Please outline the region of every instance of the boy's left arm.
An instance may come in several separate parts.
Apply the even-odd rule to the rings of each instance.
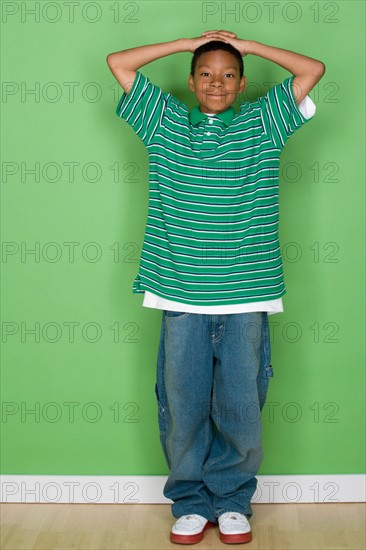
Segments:
[[[293,92],[298,106],[322,77],[325,72],[325,66],[323,62],[292,51],[274,47],[250,40],[243,40],[236,38],[230,38],[226,35],[224,39],[238,50],[242,56],[249,54],[256,55],[276,63],[290,72],[294,75],[293,84]],[[207,37],[217,38],[221,37],[220,31],[204,31],[203,35]]]

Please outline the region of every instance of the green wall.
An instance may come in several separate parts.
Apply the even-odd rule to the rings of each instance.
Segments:
[[[259,474],[363,473],[364,469],[364,230],[364,55],[362,50],[364,3],[359,1],[315,2],[150,2],[81,2],[72,9],[63,2],[2,2],[2,256],[2,474],[164,475],[168,471],[160,448],[154,387],[161,312],[142,307],[142,295],[131,294],[145,230],[148,200],[148,153],[131,128],[114,114],[121,90],[106,65],[107,53],[135,46],[200,35],[203,30],[227,28],[246,38],[297,51],[325,61],[327,72],[311,96],[318,106],[315,118],[288,141],[281,160],[280,229],[287,293],[284,299],[285,312],[270,317],[274,374],[263,413],[265,458]],[[181,53],[155,61],[141,69],[152,81],[193,107],[195,100],[187,86],[191,53]],[[255,56],[244,58],[249,85],[247,99],[288,75],[287,71]]]

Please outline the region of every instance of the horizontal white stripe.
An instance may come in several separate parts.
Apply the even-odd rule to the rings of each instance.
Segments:
[[[121,505],[142,504],[165,504],[169,505],[173,502],[164,496],[163,489],[169,477],[158,475],[102,475],[33,475],[7,474],[1,476],[1,502],[29,504],[35,503],[62,504],[72,503],[89,504],[117,504]],[[251,501],[252,505],[261,504],[291,504],[296,507],[296,503],[310,503],[322,505],[346,502],[366,502],[366,476],[362,474],[334,474],[263,475],[257,475],[257,487]],[[300,403],[301,410],[308,410],[310,403]]]
[[[206,237],[204,243],[202,243],[202,236],[200,239],[187,237],[189,241],[199,242],[201,246],[197,247],[190,243],[185,244],[176,240],[173,242],[167,238],[167,234],[166,231],[159,227],[154,226],[154,228],[161,232],[165,237],[161,237],[157,234],[153,233],[149,233],[147,228],[145,234],[150,237],[164,241],[167,245],[178,246],[182,248],[197,249],[201,249],[203,244],[210,243],[216,244],[221,246],[224,245],[229,250],[235,250],[236,243],[241,243],[244,239],[228,240],[223,243],[221,239],[207,239]],[[244,244],[243,246],[248,247],[268,246],[274,243],[278,244],[278,239],[273,239],[270,241]],[[170,238],[174,237],[176,239],[182,239],[186,240],[186,238],[176,234],[175,235],[169,234]],[[233,244],[234,248],[227,247],[227,243]],[[278,245],[274,250],[279,250],[280,248]]]
[[[146,230],[145,234],[146,236],[161,240],[169,246],[176,246],[180,248],[187,248],[191,250],[194,249],[201,250],[201,247],[195,247],[191,244],[187,245],[181,243],[175,242],[173,243],[166,238],[166,232],[161,229],[163,228],[156,228],[163,233],[164,237],[165,238],[161,237],[156,234],[150,233]],[[272,241],[256,243],[251,243],[245,244],[245,248],[263,246],[267,246],[273,243],[277,243],[278,241],[277,239],[273,239]],[[220,244],[225,246],[225,250],[231,251],[232,250],[238,250],[238,247],[231,248],[226,246],[227,242],[220,241]],[[273,252],[281,249],[278,245],[273,251]],[[268,253],[272,252],[272,250],[268,250]],[[151,241],[146,241],[148,242],[152,244]],[[252,254],[256,254],[255,252]]]
[[[283,312],[283,307],[282,298],[267,301],[253,302],[242,304],[217,305],[211,306],[199,306],[190,304],[186,304],[163,298],[146,290],[144,294],[143,306],[151,308],[194,313],[201,314],[226,314],[263,311],[271,315],[276,313]]]
[[[261,163],[267,163],[269,159],[263,159],[248,166],[195,166],[179,163],[175,161],[166,162],[165,164],[159,164],[157,160],[161,157],[158,153],[150,162],[152,173],[151,181],[155,180],[156,174],[161,178],[168,178],[168,174],[176,174],[181,181],[170,180],[180,184],[192,185],[191,180],[199,180],[203,187],[206,187],[208,183],[216,184],[210,187],[219,189],[224,187],[222,182],[233,182],[225,188],[231,189],[237,189],[246,188],[255,185],[260,181],[273,183],[272,187],[278,187],[279,164],[273,165],[260,166]],[[260,176],[262,172],[266,173],[264,177]],[[190,168],[189,174],[185,169]],[[180,168],[180,170],[173,168],[175,167]],[[161,159],[165,159],[162,155]],[[251,181],[246,181],[250,178]]]
[[[253,140],[253,131],[257,131],[259,137],[261,133],[261,126],[260,124],[249,126],[249,124],[254,117],[241,122],[237,131],[236,131],[231,124],[230,127],[222,126],[218,124],[211,124],[209,127],[211,135],[215,135],[217,139],[204,138],[206,143],[215,143],[219,140],[221,146],[229,145],[228,141],[233,142],[241,143],[249,140]],[[189,144],[199,142],[205,133],[205,128],[202,126],[198,127],[190,126],[186,119],[183,123],[179,123],[173,120],[170,121],[172,128],[171,128],[165,123],[164,127],[165,131],[163,136],[164,140],[175,142],[174,137],[182,138],[178,145],[185,147],[187,142]],[[250,134],[247,138],[245,134]]]
[[[199,301],[222,301],[224,298],[217,298],[212,294],[214,293],[218,294],[218,289],[212,290],[203,288],[198,290],[190,289],[188,290],[183,288],[177,287],[168,283],[171,279],[163,276],[168,282],[164,284],[164,288],[168,288],[174,290],[178,290],[183,294],[188,292],[193,294],[202,293],[203,291],[207,294],[211,294],[211,296],[208,300],[202,299],[200,296]],[[239,293],[243,291],[255,292],[260,290],[271,291],[271,294],[275,288],[283,285],[282,281],[279,283],[266,286],[258,287],[244,287],[232,290],[225,290],[225,301],[230,300],[226,293]],[[143,277],[151,281],[156,284],[155,280],[150,278],[147,274],[143,274]],[[258,294],[259,295],[254,295],[250,297],[253,299],[262,297]],[[144,268],[145,271],[151,272],[151,270]],[[180,298],[177,294],[174,299],[178,299]],[[155,286],[151,285],[152,291],[154,291],[154,287]],[[237,300],[238,296],[231,299]],[[273,297],[277,296],[273,293]],[[281,290],[277,293],[280,294]]]
[[[248,194],[252,194],[252,192],[250,191],[242,193],[237,193],[234,195],[220,195],[209,193],[200,193],[195,190],[193,194],[191,191],[184,191],[184,190],[175,188],[159,181],[159,188],[158,190],[154,188],[150,188],[150,197],[154,200],[159,200],[153,198],[155,194],[159,198],[161,191],[159,190],[161,188],[171,190],[172,194],[171,195],[165,194],[164,195],[178,200],[180,195],[187,195],[190,197],[201,197],[209,199],[223,198],[228,200],[233,199],[239,199],[246,196]],[[276,194],[269,195],[270,197],[279,196],[278,187],[274,186],[264,187],[256,188],[256,191],[265,190],[276,190]],[[187,203],[208,205],[207,200],[203,203],[196,202],[192,201],[188,201],[183,197],[184,201]],[[264,200],[268,195],[264,195],[259,197],[259,199]],[[197,189],[197,185],[194,185],[195,189]],[[226,204],[221,205],[226,207]],[[214,205],[216,203],[211,203]],[[227,206],[231,206],[230,204]]]
[[[186,276],[203,277],[217,276],[218,277],[226,277],[246,275],[265,271],[269,272],[273,270],[277,270],[281,268],[280,255],[267,259],[263,258],[254,262],[243,262],[235,261],[229,264],[228,260],[236,257],[225,257],[225,261],[220,262],[222,264],[210,265],[209,261],[215,259],[220,261],[219,257],[206,256],[201,257],[194,257],[202,261],[197,266],[197,263],[183,262],[179,263],[180,270],[177,269],[177,265],[172,260],[170,263],[171,267],[168,267],[153,260],[159,257],[168,264],[170,259],[162,255],[158,255],[156,250],[167,252],[165,248],[159,247],[155,247],[151,250],[145,245],[143,262],[147,262],[167,271],[171,271],[175,273],[180,272]],[[241,270],[227,272],[233,267],[240,268],[244,266],[250,266],[252,265],[257,266],[258,270],[253,270],[249,272]],[[185,254],[177,253],[175,255],[188,260],[193,256]],[[263,264],[271,262],[275,263],[277,260],[277,265],[270,268],[264,266]],[[205,269],[206,273],[195,273],[196,268]],[[219,268],[227,270],[222,275],[218,271]],[[254,282],[258,279],[254,278],[250,280]],[[150,261],[147,256],[151,256]],[[202,258],[207,257],[207,261]],[[212,275],[208,272],[212,270]],[[214,282],[206,284],[216,284]],[[232,281],[234,285],[236,283]]]
[[[249,227],[265,227],[273,224],[260,224],[254,225],[250,222],[257,216],[249,216],[251,218],[234,221],[230,218],[234,216],[242,216],[242,213],[249,214],[257,210],[270,208],[268,207],[276,205],[265,206],[255,206],[247,211],[239,212],[238,214],[234,213],[224,213],[220,214],[216,213],[196,212],[196,214],[201,215],[201,219],[197,220],[190,217],[186,218],[172,214],[169,214],[165,209],[163,216],[166,222],[168,218],[172,218],[177,221],[178,226],[178,221],[187,222],[192,225],[188,228],[182,226],[182,230],[188,229],[195,231],[197,226],[214,224],[217,226],[224,225],[222,226],[243,224],[242,232],[243,231],[247,232]],[[210,216],[216,217],[220,215],[223,216],[227,216],[227,220],[218,221],[217,219],[212,221],[206,221],[203,217]],[[161,212],[161,209],[158,209],[151,205],[149,210],[152,214],[155,211]],[[219,230],[212,230],[217,233],[231,233],[231,227],[227,232],[223,229]],[[177,208],[180,212],[187,211],[187,210]],[[264,215],[259,215],[258,218],[267,217]],[[196,230],[201,230],[198,226]]]
[[[194,228],[195,233],[209,233],[210,235],[215,234],[219,234],[222,236],[217,239],[212,239],[212,242],[216,242],[219,240],[224,240],[224,242],[237,242],[237,240],[229,239],[226,234],[223,235],[223,230],[219,231],[216,231],[212,229],[206,229]],[[174,228],[181,227],[172,223],[167,224],[170,229],[169,234],[173,236],[184,238],[187,240],[201,240],[202,236],[196,237],[185,235],[181,235],[178,233],[174,233]],[[257,236],[254,234],[246,235],[242,236],[243,229],[234,229],[230,231],[231,234],[236,233],[242,234],[238,240],[243,241],[249,238],[254,238]],[[263,232],[262,236],[269,236],[278,232],[276,228],[274,231],[269,231]],[[252,228],[267,228],[267,225],[259,224],[255,226],[251,225]],[[162,221],[161,218],[151,216],[151,219]],[[273,225],[278,225],[276,221],[276,223],[268,224],[268,228]],[[206,242],[209,242],[211,239],[204,237]],[[150,224],[149,227],[157,227]]]
[[[246,201],[242,201],[238,203],[230,203],[226,204],[220,203],[204,203],[196,201],[181,200],[173,195],[160,192],[159,195],[171,200],[173,204],[169,203],[166,201],[163,203],[164,211],[160,206],[159,210],[166,213],[166,209],[178,210],[180,212],[186,212],[197,215],[208,216],[227,216],[228,220],[232,216],[240,216],[251,212],[257,208],[262,208],[275,209],[275,211],[264,215],[261,217],[272,216],[278,213],[278,200],[267,204],[257,206],[251,209],[237,210],[239,209],[252,204],[257,201],[263,202],[270,199],[278,198],[278,193],[259,197],[258,196]],[[183,208],[182,205],[187,206],[191,205],[198,206],[204,206],[215,211],[213,212],[208,212],[207,210],[199,209],[193,209]],[[150,201],[152,208],[156,208],[153,204],[155,203],[162,204],[160,200],[151,196]]]
[[[267,268],[263,267],[247,272],[233,272],[220,274],[218,273],[209,274],[208,272],[202,273],[188,272],[182,268],[198,267],[190,264],[180,264],[180,272],[175,268],[167,267],[152,260],[149,260],[145,255],[140,269],[156,274],[156,271],[148,268],[146,264],[158,267],[159,277],[166,279],[170,282],[175,281],[179,281],[183,285],[195,285],[203,287],[207,292],[213,292],[213,290],[207,290],[204,287],[220,284],[220,286],[225,285],[243,285],[248,283],[252,284],[262,281],[270,280],[273,281],[282,277],[282,268],[281,264],[276,266]],[[199,280],[189,281],[183,278],[188,276],[197,278],[201,277],[210,278],[208,277],[227,278],[231,277],[234,279],[227,282],[212,280],[207,280],[201,283]],[[183,277],[166,276],[162,274],[162,270],[176,274],[179,273]],[[248,277],[265,271],[270,277]],[[254,291],[265,287],[247,286],[246,289]],[[271,271],[279,271],[279,275],[271,275]],[[268,285],[268,287],[277,286],[282,283],[277,283],[274,285]],[[147,250],[146,253],[150,255],[154,258],[155,256]],[[237,292],[243,289],[238,288],[232,291]],[[197,266],[200,267],[205,267],[208,271],[210,266]],[[263,264],[267,262],[272,262],[272,260],[264,260]],[[239,278],[244,275],[244,280]],[[252,263],[247,265],[256,265]],[[166,286],[172,287],[171,284]],[[242,267],[240,263],[238,267]],[[180,287],[173,287],[178,289]],[[216,291],[219,292],[218,288]]]
[[[193,190],[197,190],[197,184],[199,184],[201,189],[231,189],[229,190],[242,189],[246,183],[241,182],[238,186],[230,185],[222,185],[221,183],[216,185],[209,185],[202,180],[202,175],[193,176],[189,175],[189,177],[193,179],[196,178],[198,183],[190,183],[186,181],[179,181],[176,179],[170,178],[166,175],[159,174],[160,178],[172,182],[179,192],[179,189],[180,186],[191,188]],[[256,184],[263,181],[267,181],[275,178],[261,177],[254,182]],[[154,178],[150,180],[150,185],[155,183],[159,186],[159,181]],[[229,197],[233,195],[225,195],[225,197]],[[174,173],[174,170],[168,170],[173,173]],[[155,174],[152,175],[155,176]]]
[[[234,154],[244,154],[239,161],[261,156],[267,152],[273,152],[278,159],[279,157],[278,149],[274,148],[272,143],[268,140],[268,148],[263,149],[263,141],[261,140],[256,144],[244,148],[239,146],[237,150],[233,147],[235,143],[242,144],[241,139],[236,142],[227,143],[227,150],[223,149],[224,145],[220,143],[215,150],[214,154],[212,149],[205,152],[210,154],[208,159],[203,159],[197,156],[198,151],[195,151],[194,148],[186,146],[173,140],[168,140],[165,136],[161,136],[163,143],[154,143],[154,152],[160,148],[164,151],[167,147],[167,143],[171,144],[173,148],[172,151],[168,149],[172,156],[168,157],[173,161],[175,155],[184,159],[197,159],[201,161],[201,164],[207,162],[207,163],[220,160],[227,162],[237,162],[238,159],[231,157]],[[181,148],[186,150],[186,155],[178,150],[177,147]],[[202,148],[198,153],[203,154]],[[264,159],[267,160],[271,160],[271,157]],[[231,158],[225,158],[230,154]],[[162,158],[166,159],[166,155]]]

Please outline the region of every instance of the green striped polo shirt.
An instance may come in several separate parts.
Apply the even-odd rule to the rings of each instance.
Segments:
[[[147,220],[138,273],[132,285],[132,293],[151,292],[163,298],[187,304],[204,305],[229,305],[277,299],[286,293],[278,232],[279,214],[279,166],[280,154],[289,136],[309,120],[303,116],[296,103],[292,89],[293,75],[270,89],[266,95],[252,102],[242,102],[237,113],[232,107],[212,117],[202,113],[197,104],[192,110],[171,94],[164,92],[138,70],[129,95],[123,92],[116,109],[117,115],[129,124],[147,148],[149,159],[149,196]]]

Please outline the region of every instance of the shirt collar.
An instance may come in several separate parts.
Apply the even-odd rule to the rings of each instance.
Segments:
[[[208,115],[200,111],[199,107],[197,104],[189,113],[190,123],[195,125],[203,120],[208,117]],[[236,113],[231,105],[228,109],[220,113],[213,115],[223,121],[226,126],[229,126],[233,117]]]

